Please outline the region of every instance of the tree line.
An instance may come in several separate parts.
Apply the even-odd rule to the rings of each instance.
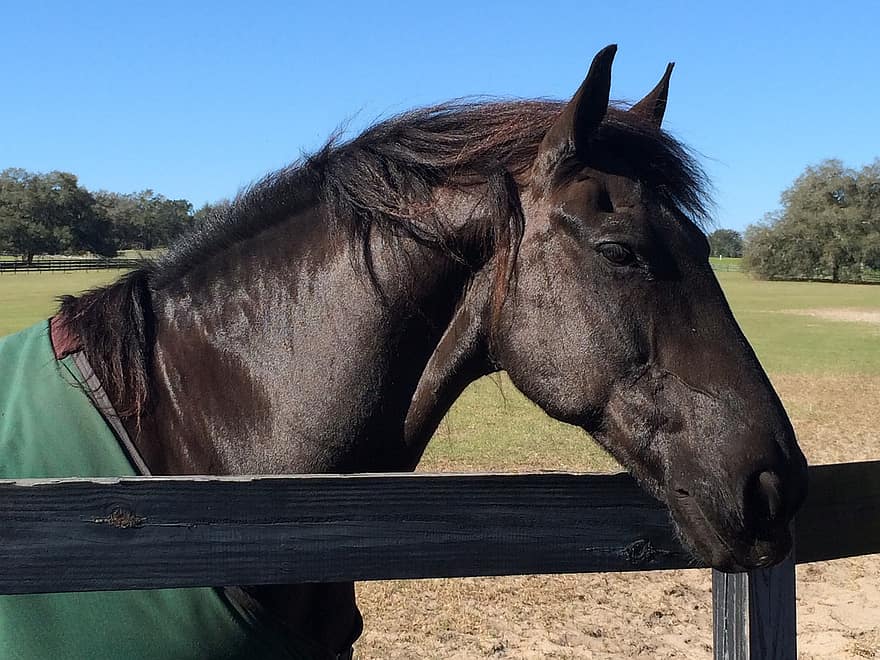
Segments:
[[[764,279],[820,279],[835,282],[858,282],[876,279],[880,274],[880,159],[858,170],[845,167],[840,160],[827,160],[807,168],[781,196],[781,209],[766,215],[762,221],[747,228],[744,237],[744,268]]]
[[[202,221],[220,205],[206,205],[195,212],[189,200],[168,198],[151,190],[126,194],[104,191],[91,192],[81,185],[75,175],[67,172],[32,173],[17,167],[0,171],[0,252],[21,256],[28,264],[40,254],[73,254],[90,253],[107,257],[116,256],[121,249],[150,250],[167,245],[190,225]]]
[[[857,282],[880,278],[880,159],[858,170],[846,168],[840,160],[828,160],[807,168],[781,196],[782,207],[746,229],[744,236],[731,229],[718,229],[708,236],[713,256],[743,257],[742,268],[763,279],[815,279]],[[186,199],[169,199],[151,190],[125,194],[103,191],[91,192],[79,184],[76,176],[68,172],[33,173],[15,167],[0,172],[0,252],[18,255],[30,263],[36,255],[90,253],[111,257],[123,249],[150,250],[167,245],[189,226],[202,221],[229,202],[224,201],[195,210]]]
[[[858,170],[845,167],[840,160],[826,160],[805,170],[781,196],[781,209],[765,215],[761,221],[748,227],[743,235],[731,229],[719,229],[708,235],[713,256],[743,257],[742,268],[762,279],[802,279],[841,282],[877,281],[880,277],[880,159]]]

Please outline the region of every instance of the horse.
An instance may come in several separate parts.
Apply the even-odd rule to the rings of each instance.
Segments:
[[[461,100],[408,112],[378,123],[348,141],[339,140],[256,183],[158,257],[105,287],[65,299],[47,329],[56,357],[75,354],[83,371],[93,370],[93,385],[139,473],[165,475],[389,472],[413,470],[444,414],[469,382],[502,369],[523,393],[555,419],[583,428],[633,474],[641,487],[666,504],[683,541],[698,558],[723,571],[740,571],[778,563],[791,549],[789,523],[806,495],[806,463],[782,404],[736,322],[708,262],[709,249],[703,228],[710,215],[705,174],[689,150],[661,128],[673,64],[652,91],[632,106],[609,102],[614,45],[597,53],[583,82],[570,100]],[[307,640],[311,657],[346,658],[363,628],[352,583],[296,585],[246,585],[221,591],[291,639]],[[161,626],[173,628],[184,615],[168,613]]]

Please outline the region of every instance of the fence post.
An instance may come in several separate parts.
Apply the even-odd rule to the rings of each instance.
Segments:
[[[713,569],[712,577],[714,660],[747,660],[747,644],[748,636],[746,612],[748,611],[748,579],[746,574],[728,574]]]
[[[772,568],[749,572],[749,617],[751,660],[777,658],[781,660],[796,660],[797,654],[796,631],[796,605],[795,564],[791,555],[779,565]]]
[[[726,574],[713,570],[713,610],[714,660],[797,660],[796,630],[795,569],[794,559],[790,556],[777,566],[767,569],[754,570],[746,574]]]

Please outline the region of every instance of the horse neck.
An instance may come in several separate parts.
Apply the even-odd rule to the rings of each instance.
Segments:
[[[428,247],[378,230],[370,235],[374,282],[372,282],[359,245],[345,237],[329,235],[316,209],[239,245],[154,292],[153,301],[157,319],[153,371],[154,403],[134,434],[148,464],[156,473],[264,473],[390,470],[411,468],[420,455],[427,426],[421,421],[419,433],[404,433],[404,422],[425,368],[460,306],[470,276],[467,269]]]
[[[360,249],[350,241],[330,241],[315,212],[271,231],[176,283],[153,292],[156,332],[152,366],[154,402],[140,423],[127,426],[153,473],[251,473],[383,471],[413,468],[443,414],[464,386],[484,371],[480,318],[488,289],[483,271],[476,274],[426,247],[375,232],[370,240],[376,283],[368,276]],[[307,635],[337,653],[360,635],[361,620],[351,583],[251,588],[252,596],[288,628]],[[334,612],[316,621],[313,612]],[[210,280],[198,275],[211,271]]]

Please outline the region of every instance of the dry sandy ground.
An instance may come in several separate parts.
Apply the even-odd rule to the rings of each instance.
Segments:
[[[360,659],[471,658],[695,658],[711,658],[712,624],[710,576],[706,570],[608,574],[382,582],[358,585],[359,598],[365,618],[366,631],[356,650]],[[798,570],[799,657],[806,659],[880,658],[880,555],[799,566]],[[839,462],[880,458],[880,436],[875,427],[880,418],[880,377],[811,377],[784,376],[773,379],[797,429],[802,447],[812,463]]]
[[[875,310],[840,308],[817,308],[810,309],[783,310],[783,313],[816,317],[826,320],[849,322],[856,322],[880,325],[880,311]]]

